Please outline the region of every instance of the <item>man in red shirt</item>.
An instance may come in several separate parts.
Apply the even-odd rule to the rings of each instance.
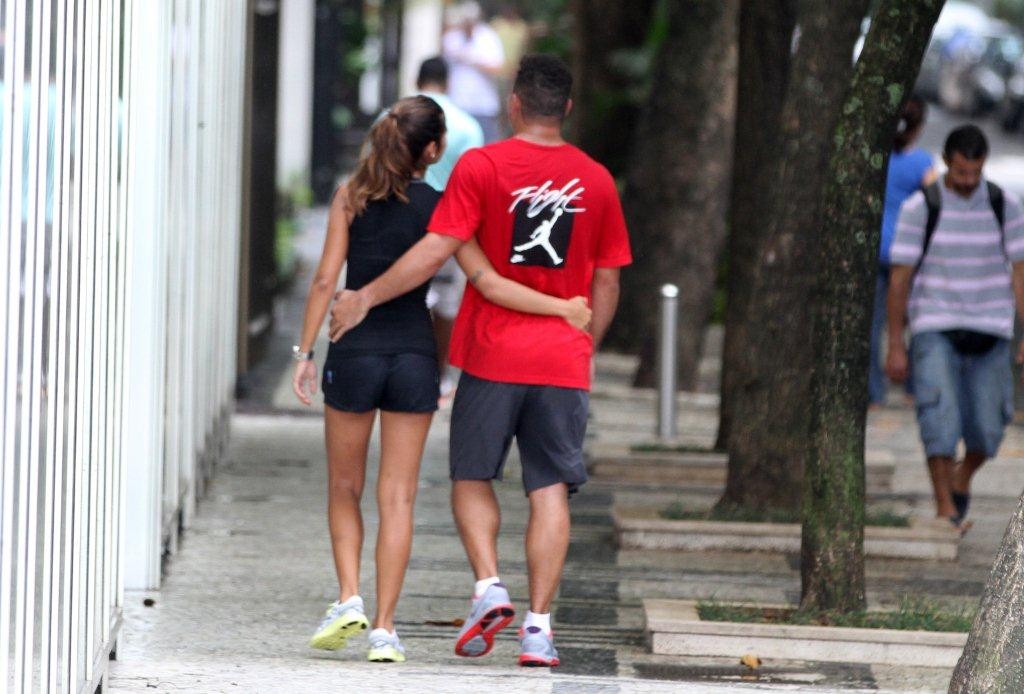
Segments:
[[[558,588],[569,543],[569,495],[587,479],[582,452],[587,413],[592,353],[610,324],[618,302],[619,268],[632,262],[628,236],[615,184],[608,171],[561,137],[562,122],[570,109],[571,74],[563,62],[551,56],[534,55],[523,58],[508,105],[514,137],[466,153],[457,164],[424,238],[375,281],[356,292],[344,291],[332,309],[331,340],[362,320],[368,310],[425,282],[462,243],[475,238],[498,273],[546,294],[562,297],[589,296],[593,313],[591,333],[579,331],[560,318],[519,313],[488,302],[473,286],[481,278],[472,276],[454,326],[450,359],[463,373],[452,409],[450,453],[453,514],[477,580],[472,608],[455,647],[458,655],[479,656],[490,652],[495,634],[511,622],[515,613],[497,570],[497,538],[501,514],[491,481],[500,479],[512,438],[516,438],[531,512],[525,538],[531,604],[520,633],[522,665],[558,665],[551,635],[550,606]]]

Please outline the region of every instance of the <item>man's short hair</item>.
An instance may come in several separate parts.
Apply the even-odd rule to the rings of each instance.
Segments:
[[[968,160],[975,161],[986,157],[989,151],[989,147],[986,137],[980,128],[973,124],[969,124],[957,128],[950,132],[946,140],[943,153],[947,159],[958,153]]]
[[[423,61],[420,67],[417,80],[417,86],[421,88],[425,85],[430,84],[446,85],[448,81],[448,66],[445,60],[440,57],[432,57]]]
[[[531,118],[564,118],[572,87],[572,75],[567,65],[560,59],[552,55],[542,54],[532,54],[522,57],[512,90],[520,100],[524,117]]]

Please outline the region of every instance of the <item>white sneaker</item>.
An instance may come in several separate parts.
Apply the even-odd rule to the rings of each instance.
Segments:
[[[354,596],[343,603],[335,602],[327,610],[324,618],[309,643],[309,647],[327,650],[336,650],[345,646],[349,637],[368,628],[369,622],[365,615],[363,602],[360,596]]]
[[[367,658],[369,662],[405,662],[406,658],[404,648],[401,643],[396,632],[390,632],[383,628],[376,628],[370,632],[369,637],[370,646]]]

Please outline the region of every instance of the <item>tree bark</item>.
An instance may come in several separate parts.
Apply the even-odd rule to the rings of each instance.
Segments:
[[[573,16],[574,38],[573,67],[575,88],[573,113],[570,122],[572,140],[591,156],[606,166],[615,176],[625,172],[642,101],[637,95],[637,80],[625,64],[630,54],[639,55],[648,37],[655,0],[637,0],[627,3],[617,0],[571,0],[570,9]]]
[[[975,618],[963,653],[954,671],[949,688],[951,694],[980,694],[1024,691],[1024,496],[1022,496],[1006,531],[982,597],[979,611]]]
[[[717,266],[725,235],[732,153],[738,0],[682,0],[666,3],[666,32],[654,60],[650,93],[638,126],[624,200],[633,243],[634,265],[623,277],[623,305],[631,308],[618,316],[614,328],[620,340],[641,351],[641,362],[636,379],[637,385],[654,385],[655,363],[653,345],[658,326],[658,286],[669,281],[679,286],[678,372],[681,389],[694,388],[704,329],[710,314]]]
[[[830,140],[833,147],[822,203],[821,245],[810,264],[818,271],[819,280],[811,302],[814,364],[810,400],[810,449],[804,475],[802,548],[802,608],[815,611],[855,611],[865,607],[863,538],[865,496],[864,446],[870,326],[888,159],[899,111],[917,76],[924,50],[945,0],[882,0],[877,6],[838,124]]]
[[[724,323],[725,330],[720,391],[720,415],[716,449],[726,451],[731,428],[732,405],[744,370],[748,343],[745,320],[757,255],[757,242],[765,220],[772,210],[775,167],[781,130],[781,115],[790,73],[791,48],[795,23],[795,0],[742,0],[739,15],[739,37],[736,122],[727,255],[727,299]]]
[[[747,356],[733,394],[727,485],[719,507],[737,506],[753,509],[796,509],[800,507],[802,478],[809,437],[810,371],[813,365],[809,303],[818,273],[816,249],[820,230],[820,203],[833,133],[852,74],[852,49],[870,0],[852,0],[838,4],[829,0],[803,0],[799,5],[800,42],[794,59],[782,116],[782,145],[773,168],[772,211],[765,217],[745,320]]]

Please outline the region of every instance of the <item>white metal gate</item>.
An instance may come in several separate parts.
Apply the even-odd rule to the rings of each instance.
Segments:
[[[157,587],[161,553],[173,549],[178,526],[189,519],[199,490],[224,439],[234,377],[246,25],[246,0],[0,0],[0,407],[0,688],[9,691],[89,691],[99,685],[118,633],[124,587]]]

